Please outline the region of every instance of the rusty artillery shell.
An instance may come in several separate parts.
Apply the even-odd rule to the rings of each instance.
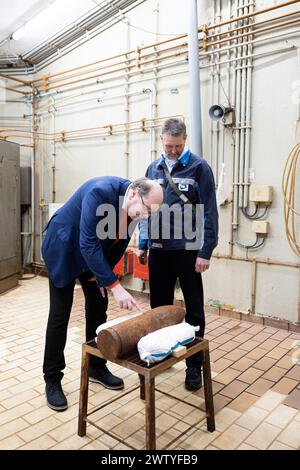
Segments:
[[[146,312],[141,315],[110,327],[101,331],[97,337],[97,345],[103,356],[108,359],[114,359],[123,355],[135,349],[138,342],[142,337],[152,332],[162,328],[180,323],[183,321],[186,313],[184,308],[172,305],[168,305],[155,308]]]

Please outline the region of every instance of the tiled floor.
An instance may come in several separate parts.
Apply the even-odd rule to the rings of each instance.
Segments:
[[[216,414],[216,430],[213,434],[206,431],[204,411],[197,412],[190,406],[157,393],[156,398],[158,448],[164,448],[176,436],[203,417],[202,421],[171,447],[177,449],[300,449],[300,335],[282,330],[214,315],[207,314],[207,337],[210,341]],[[20,287],[0,297],[0,449],[122,449],[127,448],[88,424],[86,438],[77,436],[77,423],[81,346],[84,328],[83,297],[80,288],[76,289],[66,351],[67,366],[63,384],[70,405],[67,411],[60,413],[52,411],[45,405],[44,386],[41,370],[44,342],[44,334],[48,312],[48,288],[47,279],[39,277],[21,282]],[[98,423],[120,436],[133,446],[142,448],[144,444],[144,405],[137,396],[137,392],[132,392],[96,414]],[[203,404],[203,392],[190,393],[183,388],[184,372],[184,363],[179,363],[157,378],[160,388],[189,402]],[[89,404],[92,408],[118,392],[109,391],[98,385],[91,383]],[[111,370],[124,378],[126,388],[138,382],[137,375],[112,364]],[[120,313],[111,298],[108,318],[112,318]],[[142,308],[147,308],[147,302],[141,299]]]

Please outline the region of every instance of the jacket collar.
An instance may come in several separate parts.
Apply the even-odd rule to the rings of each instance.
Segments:
[[[182,164],[184,167],[188,165],[190,159],[191,153],[190,149],[186,147],[185,147],[182,153],[176,162]],[[166,157],[166,155],[164,154],[162,154],[157,164],[157,168],[163,164]]]
[[[126,180],[122,185],[120,188],[119,193],[119,199],[120,207],[122,208],[124,206],[125,200],[125,196],[130,185],[132,184],[131,181]]]

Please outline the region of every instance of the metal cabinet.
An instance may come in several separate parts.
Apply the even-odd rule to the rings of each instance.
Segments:
[[[17,285],[21,268],[21,259],[20,196],[20,150],[19,145],[10,142],[0,141],[0,294]]]

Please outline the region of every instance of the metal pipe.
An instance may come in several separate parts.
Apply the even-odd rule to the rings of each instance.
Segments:
[[[276,29],[288,26],[299,23],[299,18],[296,19],[281,23],[267,27],[258,29],[253,31],[249,33],[243,33],[236,36],[236,38],[241,39],[247,36],[255,35],[270,31]],[[223,40],[214,41],[210,43],[207,44],[208,47],[214,46],[219,44],[223,44],[229,41],[227,40],[229,39],[221,39]]]
[[[53,141],[52,156],[52,164],[51,168],[52,176],[52,203],[55,203],[56,199],[56,143],[54,139]],[[52,112],[50,109],[50,102],[49,105],[49,115],[52,115],[52,130],[53,136],[55,133],[56,125],[55,112],[56,114],[55,98],[51,94],[50,99],[52,99]]]
[[[35,256],[35,208],[36,186],[35,182],[36,168],[36,146],[37,142],[33,133],[32,137],[33,146],[31,164],[31,183],[32,187],[31,198],[31,230],[32,234],[31,243],[31,262],[36,261]],[[35,129],[35,111],[36,105],[34,101],[32,103],[32,131],[36,130]]]
[[[129,83],[129,78],[125,71],[125,77],[124,110],[125,131],[124,138],[124,148],[125,170],[125,176],[128,180],[129,176],[129,136],[128,129],[130,117],[129,98],[129,92],[130,88]],[[128,19],[126,22],[126,46],[128,50],[130,47],[130,23]]]
[[[240,16],[238,19],[241,20],[252,17],[272,11],[281,8],[300,2],[300,0],[293,0],[286,2],[256,11],[255,12]],[[218,25],[211,25],[207,27],[207,30],[213,29],[216,27],[220,27],[232,23],[236,22],[237,18],[232,18],[234,19],[227,20],[223,22]]]
[[[220,137],[221,125],[219,119],[216,123],[216,171],[215,178],[217,186],[219,182],[219,165],[220,143]],[[220,102],[220,98],[221,76],[221,68],[219,64],[220,58],[220,46],[218,46],[217,49],[218,52],[215,54],[217,59],[216,71],[217,77],[217,99],[216,103],[219,104]],[[221,22],[221,0],[218,0],[218,8],[217,21]],[[218,28],[218,33],[220,32],[220,28]]]
[[[299,29],[293,32],[276,35],[270,36],[267,38],[258,38],[251,41],[252,44],[274,40],[282,38],[286,38],[293,34],[293,36],[299,32]],[[179,64],[186,65],[186,61],[183,59],[180,61],[174,61],[164,64],[160,66],[160,70],[167,68],[171,66],[175,66]],[[106,79],[102,79],[100,83],[105,83],[106,81],[117,80],[122,78],[122,76],[118,76],[110,77]],[[222,48],[219,53],[224,53],[230,49],[234,49],[240,46],[233,45],[228,48]],[[141,73],[140,71],[132,71],[127,75],[133,76]],[[211,52],[201,53],[200,57],[204,58],[209,56]],[[153,67],[147,69],[143,69],[143,73],[153,72]],[[77,89],[83,90],[82,89],[85,85],[81,85],[80,87],[73,87],[68,91],[72,90]],[[46,92],[44,93],[40,93],[41,97],[47,96],[51,92]],[[119,85],[111,85],[110,87],[106,87],[106,89],[115,87],[119,87]],[[146,78],[139,80],[140,82],[150,80]],[[175,74],[168,74],[163,76],[164,77],[168,76],[172,76]],[[219,63],[224,65],[228,61],[224,61]],[[207,68],[209,65],[203,65],[202,68]],[[269,54],[265,53],[260,56],[262,57]],[[88,83],[86,86],[91,86]],[[283,49],[284,52],[287,49]],[[272,52],[268,53],[272,55]],[[178,73],[183,73],[182,71]]]
[[[60,83],[64,83],[63,82],[73,78],[77,78],[81,76],[84,76],[91,73],[107,69],[111,67],[115,67],[118,65],[128,65],[132,62],[135,62],[130,66],[135,68],[137,61],[137,57],[135,56],[131,58],[125,54],[124,59],[120,61],[112,63],[102,66],[91,69],[81,72],[69,75],[68,73],[67,76],[53,80],[53,79],[50,80],[45,77],[37,87],[41,87],[43,84],[47,89],[50,84]],[[146,54],[140,55],[139,64],[141,59],[145,59],[153,56],[157,56],[158,52],[160,54],[176,49],[183,47],[187,47],[188,43],[184,42],[162,49],[158,49]],[[153,57],[152,61],[155,61],[155,57]],[[153,49],[156,49],[156,46],[153,46]]]
[[[255,27],[264,24],[271,22],[277,21],[280,19],[286,18],[300,14],[300,10],[297,10],[297,11],[274,17],[261,21],[257,22],[255,22]],[[232,29],[228,29],[228,31],[224,31],[219,34],[210,34],[209,37],[211,39],[215,37],[220,36],[228,35],[230,31],[230,33],[237,32],[242,30],[245,28],[242,26]],[[249,21],[252,20],[253,22],[253,18],[249,17]],[[253,4],[252,6],[252,12],[253,10]]]
[[[246,208],[248,204],[249,190],[249,173],[250,161],[251,129],[251,112],[252,90],[252,59],[248,57],[247,61],[246,78],[247,82],[246,103],[246,118],[245,123],[246,127],[245,132],[245,160],[244,177],[244,181],[245,185],[243,186],[244,190],[244,194],[243,207]],[[251,43],[249,40],[248,45],[248,56],[252,56],[253,48]],[[250,8],[250,13],[253,9],[253,4]],[[250,27],[248,30],[252,29],[251,23],[249,23]]]
[[[155,67],[153,69],[154,76],[154,80],[151,86],[150,109],[151,122],[150,135],[150,163],[156,159],[157,155],[156,140],[157,134],[157,130],[155,126],[155,119],[158,117],[157,112],[158,108],[157,99],[157,94],[158,76],[157,61],[154,62]],[[154,10],[155,18],[155,29],[156,37],[155,35],[156,42],[158,42],[159,24],[159,12],[160,14],[159,5],[159,0],[157,0],[156,5]],[[157,46],[154,46],[153,48],[157,56]]]
[[[94,75],[89,76],[74,80],[69,81],[65,83],[57,84],[55,86],[47,84],[47,86],[43,86],[37,91],[41,92],[45,92],[54,89],[65,87],[88,80],[97,79],[101,77],[123,71],[128,68],[136,68],[136,64],[131,64],[126,67],[120,67],[113,70],[108,70],[100,74]],[[280,24],[258,30],[244,33],[234,37],[236,39],[242,39],[250,35],[257,34],[275,29],[295,23],[299,23],[299,19],[289,22]],[[163,61],[169,58],[176,57],[180,55],[186,54],[186,50],[180,51],[161,57],[155,59],[156,62]],[[143,61],[139,60],[138,66],[138,70],[132,73],[141,73],[140,67],[153,63],[154,59]],[[228,42],[228,39],[224,39],[226,40],[216,41],[208,44],[208,47],[219,45]],[[194,1],[196,0],[189,0]]]
[[[277,5],[271,7],[262,9],[245,16],[250,16],[254,17],[254,16],[258,15],[294,4],[299,2],[300,0],[295,0],[287,2]],[[207,30],[213,29],[219,27],[229,24],[236,21],[235,17],[223,22],[217,25],[213,25],[207,26]],[[155,43],[157,45],[163,44],[168,42],[186,37],[186,34],[182,34],[177,36],[174,38],[169,39]],[[69,69],[72,71],[86,66],[90,66],[100,62],[101,61],[97,61],[86,65],[74,68],[75,69]],[[141,47],[140,50],[146,49],[152,47],[153,44],[148,44],[148,45]],[[36,68],[38,69],[43,68],[46,64],[42,64]],[[21,70],[21,72],[25,74],[30,72],[26,69],[25,71]],[[50,78],[57,75],[56,73],[48,76]],[[33,84],[36,80],[32,81],[28,81],[29,85],[31,83]],[[114,56],[115,57],[120,57],[125,53]],[[134,50],[130,51],[127,51],[127,53],[134,53]],[[202,31],[203,27],[202,25],[199,29],[199,31]],[[59,72],[59,74],[66,72]]]
[[[214,54],[212,50],[209,54],[210,62],[210,97],[211,95],[210,106],[211,106],[215,104],[214,95],[214,84],[215,80],[214,61]],[[210,162],[214,175],[216,175],[216,169],[214,166],[214,160],[215,162],[214,153],[215,149],[214,142],[214,127],[215,123],[211,118],[210,123],[210,153],[211,157]],[[212,23],[214,24],[216,21],[216,13],[215,0],[213,0],[213,6]]]
[[[128,64],[130,65],[117,68],[113,70],[109,70],[100,74],[98,74],[70,81],[61,85],[51,86],[53,85],[45,86],[41,87],[38,91],[48,91],[57,88],[65,87],[73,84],[88,80],[95,79],[99,80],[101,77],[118,72],[124,71],[129,68],[135,68],[138,66],[135,64]],[[159,62],[168,58],[177,57],[180,55],[186,54],[186,51],[181,51],[161,57],[156,58],[154,61]],[[153,63],[153,58],[152,60],[144,61],[143,62],[139,61],[138,70],[134,73],[141,73],[140,67],[146,65]],[[198,51],[198,44],[197,46],[197,53]]]
[[[266,52],[259,54],[252,54],[247,57],[250,58],[256,59],[268,56],[279,53],[287,52],[292,50],[296,48],[297,47],[292,45],[286,48],[280,48],[272,51]],[[177,74],[185,73],[184,69],[183,71],[164,75],[161,77],[166,77],[173,76]],[[148,77],[147,79],[143,79],[139,81],[149,81]],[[228,63],[228,61],[224,61],[220,63],[223,64]],[[40,135],[44,133],[39,133],[35,132],[35,135]],[[230,60],[230,62],[236,61],[236,58]],[[22,130],[16,129],[15,130],[15,131],[19,132]],[[211,65],[206,65],[205,68],[209,67]],[[243,126],[235,126],[240,128]],[[56,135],[60,134],[57,131]],[[108,88],[112,88],[112,85],[111,87]],[[49,95],[44,95],[47,96]]]
[[[296,263],[284,261],[281,261],[270,258],[254,258],[238,256],[233,256],[222,254],[218,253],[213,253],[212,257],[218,259],[224,259],[238,261],[248,262],[252,263],[254,260],[258,264],[273,265],[287,267],[296,268],[300,269],[300,263]]]
[[[132,68],[136,67],[136,63],[127,65],[127,67],[120,67],[116,69],[106,71],[100,74],[89,76],[85,76],[94,71],[104,70],[110,67],[115,67],[124,64],[124,60],[113,64],[111,64],[84,72],[63,78],[58,80],[46,81],[44,85],[40,84],[39,92],[43,91],[41,90],[47,91],[54,88],[61,88],[76,83],[109,74],[124,70],[127,68]],[[161,57],[157,60],[161,61],[171,57],[175,57],[186,52],[181,50],[181,52]],[[170,48],[158,51],[160,53],[165,52],[168,50],[180,47],[186,46],[186,43],[183,43]],[[139,67],[153,62],[156,59],[152,59],[147,61],[142,62],[139,60]],[[228,42],[228,40],[223,41],[217,41],[214,43],[209,43],[209,46],[219,45],[224,42]],[[67,80],[78,77],[84,75],[81,79],[70,81]],[[247,33],[243,33],[238,37],[244,37]],[[281,25],[277,25],[273,28],[277,28],[286,24],[282,24]],[[127,63],[137,59],[128,59]],[[258,30],[254,32],[257,34],[262,31]],[[220,53],[223,53],[223,49],[221,50],[219,46]],[[147,56],[144,56],[139,59],[144,59]],[[148,55],[152,55],[155,53],[147,54]],[[299,19],[296,20],[299,22]],[[56,86],[52,85],[56,84]]]
[[[258,54],[252,54],[247,57],[251,58],[256,59],[280,53],[288,52],[295,49],[297,47],[293,45],[286,48],[281,48],[271,51],[265,52]],[[185,70],[182,71],[164,75],[160,77],[163,78],[180,74],[185,73]],[[234,58],[229,61],[232,62],[236,62],[237,58]],[[32,145],[22,144],[21,145],[30,147],[34,147]],[[221,64],[229,63],[228,59],[227,61],[221,62]],[[147,79],[143,79],[139,81],[149,81],[148,77]],[[234,181],[238,183],[238,178],[235,178]],[[209,67],[209,65],[205,65],[207,66],[202,66],[205,68]],[[236,80],[236,76],[234,74],[234,81]],[[9,135],[5,137],[13,137],[11,136],[13,135]],[[236,127],[238,128],[242,127],[237,125]],[[20,136],[14,135],[13,136],[14,137],[18,137]],[[36,133],[34,134],[40,135],[40,133]],[[30,136],[26,136],[26,138],[30,138]],[[56,135],[60,134],[57,131]]]
[[[227,55],[227,60],[229,61],[227,65],[228,69],[228,94],[231,107],[232,105],[232,96],[234,96],[236,84],[236,75],[234,70],[232,81],[232,89],[231,91],[230,76],[231,72],[230,63],[234,51],[229,47]],[[233,254],[233,248],[234,244],[233,237],[233,223],[234,209],[233,198],[232,200],[230,210],[230,216],[229,239],[229,255],[232,256]],[[235,161],[235,142],[234,135],[235,134],[231,133],[232,137],[232,166],[231,181],[234,181]],[[229,18],[233,17],[233,0],[229,0]],[[232,43],[231,39],[229,42],[230,47]]]
[[[149,139],[150,147],[150,163],[155,160],[157,155],[156,142],[156,127],[154,124],[157,117],[157,90],[156,85],[157,84],[153,83],[150,88],[150,120],[151,124],[150,129],[150,135]]]
[[[113,125],[109,124],[93,128],[78,129],[70,131],[57,132],[52,135],[49,133],[40,133],[36,131],[30,131],[29,134],[31,135],[26,135],[10,134],[5,137],[19,137],[39,140],[44,141],[53,141],[53,139],[59,142],[64,142],[78,138],[88,138],[119,134],[124,132],[124,129],[120,128],[121,126],[125,126],[125,123],[117,123]],[[132,121],[127,123],[128,125],[139,124],[135,127],[128,127],[128,133],[134,130],[143,131],[147,130],[151,127],[160,128],[162,123],[160,122],[171,117],[178,117],[183,118],[183,115],[174,115],[170,116],[156,117],[151,118],[143,119],[143,125],[141,125],[141,120]],[[153,125],[147,123],[153,121],[160,123]],[[102,131],[102,134],[99,132]]]
[[[0,86],[0,88],[6,90],[21,94],[25,96],[27,96],[31,95],[31,92],[25,92],[14,88],[8,87],[6,87]]]
[[[241,55],[240,53],[240,49],[239,47],[235,49],[235,81],[236,85],[235,96],[236,122],[237,127],[235,130],[235,143],[234,166],[234,182],[238,182],[239,178],[240,154],[240,132],[239,127],[241,123],[241,70],[238,69],[239,59]],[[238,225],[238,209],[239,189],[239,185],[233,185],[233,222],[232,229],[237,231]],[[237,40],[237,44],[240,42]]]
[[[253,260],[252,263],[252,272],[251,276],[252,280],[251,285],[251,313],[254,314],[255,314],[256,304],[256,293],[257,273],[257,264],[256,260]]]
[[[101,103],[106,101],[113,100],[117,98],[128,98],[134,96],[141,95],[142,91],[126,92],[126,85],[125,87],[125,92],[121,93],[117,95],[98,96],[91,98],[78,101],[71,101],[71,100],[83,94],[78,94],[65,98],[59,102],[64,104],[61,106],[55,106],[55,111],[57,112],[69,106],[74,106],[84,104],[92,101],[95,105],[95,102]],[[50,112],[47,106],[42,106],[39,108],[38,117],[44,114],[48,114]],[[95,93],[98,92],[94,90],[90,93]],[[147,79],[148,82],[151,79]],[[105,88],[109,90],[109,87]],[[46,97],[48,96],[50,95],[46,95]],[[79,109],[82,110],[82,108]]]
[[[30,82],[29,81],[20,79],[13,76],[2,73],[1,72],[0,77],[6,78],[10,80],[15,81],[22,84],[23,85],[25,85],[30,86]]]
[[[270,36],[266,39],[259,38],[249,41],[252,45],[267,41],[273,41],[277,39],[286,38],[292,34],[292,35],[296,34],[300,32],[300,30],[296,30],[295,32],[276,35]],[[186,61],[180,60],[179,61],[168,63],[163,66],[160,66],[160,70],[167,68],[171,66],[186,65]],[[252,55],[246,58],[257,58],[267,56],[276,53],[280,52],[280,49],[264,53]],[[238,46],[233,44],[229,47],[220,49],[220,53],[224,53],[233,50]],[[160,75],[160,78],[164,78],[172,76],[183,73],[185,73],[185,69],[184,71]],[[111,89],[118,87],[119,89],[119,84],[113,84],[101,89],[104,90]],[[211,57],[211,51],[206,53],[201,53],[200,58]],[[78,94],[72,96],[78,96],[82,95],[82,88],[86,85],[82,85],[81,87],[74,87],[74,89],[79,89],[81,90]],[[220,62],[220,65],[231,63],[236,59],[226,60],[227,61]],[[281,48],[282,52],[285,52],[290,49],[295,48],[295,46],[287,48]],[[148,78],[142,78],[144,79],[139,79],[139,83],[151,80]],[[143,73],[149,72],[153,72],[153,68],[145,70],[143,70]],[[45,93],[41,96],[42,98],[48,96],[50,92],[49,93]],[[202,65],[202,68],[207,68],[212,65]],[[95,89],[86,93],[88,94],[95,93]],[[103,84],[106,81],[111,81],[111,79],[107,79],[102,81]],[[70,98],[68,97],[58,101],[60,102]],[[133,72],[132,75],[139,73],[140,72]],[[119,95],[115,95],[114,97],[121,96]],[[115,80],[119,77],[114,77]],[[121,75],[119,78],[122,79]]]
[[[188,34],[189,66],[190,88],[190,112],[191,120],[190,124],[191,132],[191,150],[197,154],[203,156],[201,109],[200,79],[199,58],[198,27],[198,23],[197,0],[189,0],[189,12],[188,16],[189,20],[188,29]]]
[[[244,57],[247,55],[247,46],[245,46],[245,37],[241,41],[241,55],[243,58],[241,62],[242,67],[241,74],[241,100],[240,123],[242,128],[240,130],[240,143],[239,166],[239,182],[243,183],[244,176],[245,158],[245,128],[244,130],[245,122],[246,98],[246,72],[245,65],[246,63]],[[243,206],[244,185],[239,186],[239,209]],[[240,0],[239,6],[243,7],[244,3],[244,0]],[[244,16],[246,9],[241,8],[242,16]],[[245,24],[243,19],[243,26]],[[243,27],[243,34],[245,30]]]
[[[257,11],[244,16],[239,18],[241,19],[250,17],[254,17],[261,14],[291,5],[299,2],[300,0],[294,0],[287,2],[267,8],[263,9]],[[158,46],[175,40],[181,39],[187,36],[186,34],[182,34],[170,39],[158,42],[141,47],[140,46],[140,50],[150,48],[154,45]],[[236,18],[232,18],[217,25],[212,25],[208,26],[202,25],[199,29],[199,31],[203,31],[204,26],[208,31],[217,27],[219,28],[222,26],[236,22]],[[132,50],[115,56],[88,64],[68,70],[73,71],[99,63],[103,61],[122,56],[129,53],[134,53],[134,50]],[[58,73],[42,77],[34,80],[26,81],[26,84],[33,84],[46,78],[50,78],[59,75],[67,73],[68,71],[59,72]],[[21,69],[18,73],[27,74],[32,73],[32,71],[25,70]],[[45,66],[45,64],[41,64],[37,68],[38,71]],[[290,17],[290,14],[286,15]],[[270,20],[273,21],[273,19]],[[10,78],[12,77],[8,76]]]

